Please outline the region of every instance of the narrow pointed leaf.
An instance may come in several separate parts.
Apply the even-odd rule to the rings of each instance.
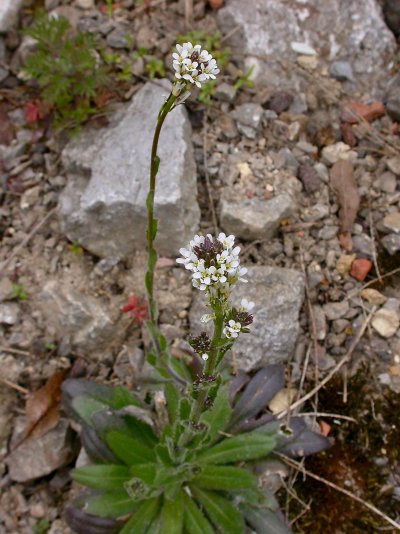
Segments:
[[[120,528],[120,523],[113,519],[105,518],[89,514],[75,507],[68,507],[65,512],[65,518],[68,525],[76,534],[116,534]]]
[[[180,397],[179,391],[177,389],[172,383],[167,383],[164,387],[164,391],[166,399],[168,415],[169,421],[171,425],[175,422],[178,416],[178,412]]]
[[[94,429],[83,422],[80,437],[81,443],[89,457],[92,461],[98,463],[119,464],[121,462],[103,441]]]
[[[192,498],[185,494],[184,495],[184,505],[185,509],[184,516],[184,523],[185,531],[189,534],[215,534],[215,532],[208,520],[201,511]]]
[[[228,400],[228,393],[226,387],[220,387],[213,405],[211,409],[203,413],[200,421],[206,424],[208,428],[208,434],[210,441],[212,441],[220,436],[219,432],[224,431],[228,423],[232,413]]]
[[[107,492],[101,494],[88,497],[85,503],[85,512],[101,517],[116,518],[132,513],[139,506],[134,502],[132,500],[124,490],[117,491]]]
[[[132,478],[127,467],[119,465],[90,465],[88,466],[78,468],[72,471],[72,478],[79,483],[88,487],[100,490],[110,491],[120,489],[123,487],[124,482],[125,482]]]
[[[127,436],[124,433],[114,430],[107,432],[106,441],[110,448],[116,455],[119,458],[128,465],[150,463],[155,461],[155,455],[154,450],[142,445],[139,441]]]
[[[242,505],[241,508],[246,520],[255,531],[258,534],[291,534],[291,530],[283,523],[274,511],[267,508],[255,508],[250,506]]]
[[[257,481],[256,477],[246,470],[240,468],[228,466],[206,466],[202,468],[202,472],[193,479],[193,483],[202,488],[214,490],[232,491],[253,488],[257,488]]]
[[[270,435],[258,434],[255,432],[244,434],[228,438],[199,454],[197,458],[201,464],[218,464],[233,463],[239,461],[259,459],[266,456],[274,449],[276,442],[274,436]]]
[[[234,506],[226,499],[217,493],[203,490],[190,486],[191,491],[196,499],[201,505],[207,515],[218,530],[220,532],[224,534],[244,534],[245,526],[242,516]]]
[[[129,468],[129,472],[134,476],[142,480],[146,485],[154,485],[156,476],[159,470],[162,469],[162,466],[159,466],[153,463],[147,464],[133,465]]]
[[[183,494],[181,489],[177,494],[174,500],[169,500],[165,498],[163,504],[161,512],[163,528],[163,532],[170,534],[181,534],[183,529],[183,519],[184,515],[183,500]]]
[[[120,534],[147,534],[150,526],[156,517],[158,513],[160,505],[158,498],[146,500],[142,505],[140,505],[136,511],[123,527],[119,533]]]

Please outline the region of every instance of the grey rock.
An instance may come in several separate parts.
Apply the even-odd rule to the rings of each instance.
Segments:
[[[389,170],[393,172],[395,175],[400,176],[400,157],[393,157],[395,158],[391,158],[387,159],[386,163]]]
[[[222,198],[220,205],[220,217],[221,225],[225,232],[246,240],[263,239],[273,238],[277,233],[279,229],[281,220],[291,216],[297,211],[297,205],[292,196],[284,193],[276,196],[269,200],[249,199],[238,201],[235,200],[231,201],[226,198]]]
[[[237,92],[233,85],[225,82],[222,83],[218,85],[217,86],[215,92],[215,97],[218,99],[222,101],[229,102],[229,103],[233,102],[236,96]]]
[[[75,6],[79,8],[85,10],[93,9],[95,7],[95,3],[94,0],[75,0]]]
[[[313,305],[312,310],[313,308],[313,317],[315,325],[316,332],[316,336],[317,340],[324,340],[327,334],[326,321],[325,314],[321,306]]]
[[[397,182],[396,176],[393,173],[389,172],[384,172],[381,176],[379,180],[379,186],[381,190],[390,194],[396,192]]]
[[[0,302],[2,302],[11,298],[13,293],[13,285],[11,281],[6,277],[4,277],[0,279]]]
[[[382,308],[376,312],[371,322],[372,326],[382,337],[387,338],[392,337],[396,333],[399,328],[400,324],[399,316],[396,311],[391,309]]]
[[[235,108],[231,115],[237,122],[237,126],[240,132],[244,134],[247,137],[252,138],[256,138],[256,132],[260,125],[264,111],[262,107],[258,104],[252,103],[244,103]]]
[[[284,167],[292,172],[293,175],[296,176],[298,172],[299,166],[299,164],[296,158],[290,149],[285,147],[279,150],[278,155],[282,158]]]
[[[355,251],[369,258],[373,258],[373,241],[368,235],[364,234],[361,234],[352,236],[353,246]]]
[[[322,204],[316,204],[311,206],[304,209],[302,213],[302,219],[307,222],[313,222],[318,221],[325,218],[329,216],[329,206]]]
[[[50,280],[45,285],[40,296],[39,306],[45,318],[47,326],[53,327],[59,338],[70,340],[71,348],[79,352],[94,351],[98,354],[117,337],[118,330],[109,313],[109,306],[100,299],[85,294],[68,280]]]
[[[337,235],[338,231],[338,227],[336,226],[325,226],[320,230],[318,232],[318,238],[325,240],[330,240],[332,239]]]
[[[327,67],[331,63],[345,57],[352,67],[355,79],[373,84],[387,77],[389,59],[393,58],[396,48],[394,37],[383,21],[381,10],[376,0],[366,0],[362,2],[358,0],[310,0],[299,2],[288,0],[249,0],[245,3],[241,0],[231,0],[218,12],[219,24],[223,34],[227,34],[234,29],[240,28],[230,36],[229,43],[235,51],[240,51],[245,57],[245,69],[254,65],[253,78],[258,81],[273,84],[278,88],[294,86],[298,81],[296,69],[285,68],[281,62],[281,58],[296,57],[291,47],[291,41],[306,43],[322,54],[317,57]]]
[[[379,226],[385,231],[389,233],[393,233],[400,234],[400,212],[398,211],[399,212],[395,212],[387,214],[381,222]]]
[[[384,247],[389,253],[389,254],[393,255],[400,251],[400,235],[398,234],[390,234],[382,238],[381,242]]]
[[[17,22],[19,12],[22,7],[24,0],[1,0],[0,5],[0,33],[6,32],[12,28]]]
[[[47,475],[59,468],[68,464],[74,457],[76,453],[76,439],[67,419],[60,419],[59,423],[55,427],[39,437],[31,437],[26,440],[7,457],[6,462],[8,466],[10,479],[16,482],[27,482]],[[15,432],[13,438],[17,442],[16,430],[22,431],[25,422],[24,418],[18,418]]]
[[[332,63],[330,67],[330,72],[331,76],[340,81],[354,81],[354,75],[353,70],[351,64],[347,61],[339,60]]]
[[[303,301],[304,293],[304,281],[302,273],[289,269],[284,269],[272,267],[249,267],[247,284],[238,285],[233,292],[232,304],[239,304],[241,299],[245,297],[255,302],[254,315],[254,321],[249,334],[243,334],[235,344],[232,352],[238,367],[247,371],[260,367],[268,363],[285,362],[291,357],[299,331],[298,315]],[[200,322],[200,317],[206,312],[204,294],[197,292],[190,314],[190,322],[193,334],[199,333],[203,330],[205,325]]]
[[[2,303],[0,306],[0,324],[11,325],[9,326],[16,324],[19,320],[20,313],[20,309],[17,303]]]
[[[165,88],[148,82],[135,96],[132,102],[116,117],[110,127],[101,131],[88,131],[68,144],[63,153],[63,162],[68,175],[68,185],[60,197],[59,212],[63,230],[69,238],[100,257],[118,256],[122,259],[138,249],[142,249],[146,246],[145,231],[147,216],[145,205],[148,187],[149,160],[150,150],[157,114],[170,86]],[[155,200],[155,212],[160,224],[156,242],[158,252],[163,255],[175,255],[183,243],[190,240],[198,227],[200,211],[197,202],[196,171],[191,140],[191,130],[184,106],[178,106],[167,118],[160,138],[159,153],[161,161],[157,181]]]
[[[126,30],[122,28],[117,27],[112,31],[108,34],[106,40],[108,45],[112,48],[119,49],[130,48],[129,37]]]
[[[325,304],[323,307],[324,312],[328,320],[335,320],[344,317],[349,309],[349,304],[347,300],[339,302],[333,302]]]
[[[60,5],[61,1],[62,0],[45,0],[44,6],[46,11],[50,11],[53,9],[54,9]]]

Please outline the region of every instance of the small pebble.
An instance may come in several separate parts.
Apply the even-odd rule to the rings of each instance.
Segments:
[[[392,337],[397,331],[399,327],[400,323],[399,317],[396,311],[389,309],[382,308],[376,312],[371,322],[372,326],[382,337],[387,338]]]
[[[354,260],[351,267],[350,274],[352,277],[359,281],[364,281],[371,269],[373,264],[370,260],[363,258],[359,258]]]

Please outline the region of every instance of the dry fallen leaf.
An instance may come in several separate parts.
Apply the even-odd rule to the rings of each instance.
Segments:
[[[339,216],[341,235],[339,239],[342,247],[347,250],[351,250],[352,245],[350,236],[352,228],[360,203],[360,199],[354,175],[352,162],[346,160],[338,160],[332,167],[330,174],[330,183],[337,197],[337,200],[340,207]]]
[[[27,420],[27,425],[24,434],[24,440],[31,436],[40,437],[56,426],[60,417],[59,409],[61,394],[61,385],[65,377],[65,371],[58,371],[47,380],[46,384],[32,394],[27,400],[25,409]]]

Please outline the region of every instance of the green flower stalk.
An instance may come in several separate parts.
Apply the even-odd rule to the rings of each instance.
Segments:
[[[194,85],[201,88],[201,83],[214,78],[219,72],[215,59],[205,50],[201,50],[201,45],[193,45],[189,42],[182,45],[176,44],[176,51],[173,55],[173,64],[175,71],[175,80],[170,94],[162,106],[158,115],[157,122],[153,138],[151,153],[149,185],[149,190],[146,203],[147,209],[147,227],[146,236],[147,240],[148,260],[145,282],[148,302],[149,316],[148,326],[158,355],[162,353],[162,341],[157,328],[157,309],[154,297],[154,271],[157,258],[154,242],[157,232],[157,221],[154,217],[154,204],[156,185],[156,178],[160,162],[157,152],[161,130],[168,113],[173,110],[175,106],[183,102],[190,95],[190,87]]]

